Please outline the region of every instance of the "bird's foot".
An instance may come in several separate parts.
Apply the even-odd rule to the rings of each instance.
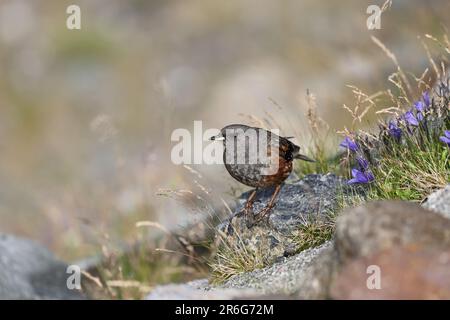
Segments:
[[[256,219],[256,223],[258,223],[263,220],[266,220],[266,222],[270,227],[270,221],[269,219],[271,210],[275,207],[276,203],[276,198],[281,189],[281,185],[277,185],[273,194],[265,208],[262,209],[258,214]]]
[[[253,211],[251,207],[244,207],[239,213],[244,215],[244,217],[247,228],[251,228],[256,224],[255,221],[255,216]]]
[[[253,226],[255,223],[255,217],[253,211],[253,202],[254,202],[257,191],[257,189],[255,189],[251,194],[247,200],[247,201],[244,207],[241,211],[242,213],[243,211],[246,221],[246,226],[249,228],[253,227]]]
[[[270,220],[271,210],[273,209],[274,205],[269,205],[262,209],[256,216],[255,224],[259,223],[263,221],[269,225],[270,225]]]
[[[247,215],[246,220],[246,225],[248,229],[251,229],[256,223],[255,219],[252,213],[251,215]]]

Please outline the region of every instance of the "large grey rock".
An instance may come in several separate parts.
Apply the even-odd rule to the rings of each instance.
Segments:
[[[447,185],[446,187],[433,193],[427,197],[427,201],[423,204],[424,207],[441,214],[446,217],[450,219],[450,185]]]
[[[68,289],[66,283],[68,275],[66,272],[67,265],[62,262],[57,260],[48,250],[32,241],[4,234],[0,234],[0,299],[81,299],[84,297],[77,291]]]
[[[296,229],[310,219],[314,219],[318,216],[329,214],[331,210],[336,209],[338,194],[339,191],[344,191],[348,188],[345,182],[346,180],[333,174],[321,175],[316,174],[306,175],[303,179],[294,180],[290,183],[286,183],[282,188],[277,200],[276,205],[270,215],[270,227],[280,233],[288,233]],[[258,192],[254,204],[254,211],[257,212],[264,208],[268,202],[273,192],[273,188],[268,189],[263,189]],[[244,193],[240,198],[236,212],[240,212],[251,192]]]
[[[245,246],[245,250],[264,254],[263,260],[267,265],[274,262],[281,257],[295,254],[295,243],[293,235],[303,225],[319,219],[327,219],[328,215],[335,210],[341,197],[345,195],[349,188],[346,184],[344,179],[332,174],[326,175],[309,175],[302,179],[284,185],[279,195],[275,206],[271,212],[268,223],[262,221],[251,228],[247,227],[245,216],[240,212],[249,196],[249,192],[242,195],[234,215],[218,226],[219,234],[218,240],[233,247]],[[268,203],[274,189],[266,189],[258,191],[254,205],[254,212],[258,212]]]

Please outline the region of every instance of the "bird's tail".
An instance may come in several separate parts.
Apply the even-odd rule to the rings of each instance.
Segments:
[[[294,157],[294,159],[298,159],[310,162],[314,162],[316,161],[304,155],[300,154],[296,154]]]

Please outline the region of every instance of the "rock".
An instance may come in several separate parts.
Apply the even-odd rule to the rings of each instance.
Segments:
[[[423,205],[424,207],[430,210],[437,212],[450,219],[450,185],[447,185],[446,187],[433,193],[429,196],[428,195],[427,200]]]
[[[48,250],[32,241],[4,234],[0,234],[0,299],[84,299],[83,295],[76,290],[69,290],[66,283],[68,276],[66,273],[67,265],[62,262],[57,260]]]
[[[349,260],[370,255],[379,251],[398,245],[420,245],[445,250],[450,248],[450,220],[445,218],[414,203],[395,201],[382,201],[367,204],[344,212],[337,220],[335,238],[335,245],[341,264],[345,264]]]
[[[309,219],[318,216],[327,214],[336,207],[337,195],[338,190],[345,187],[345,179],[332,174],[327,175],[308,175],[302,179],[284,185],[277,199],[276,205],[270,216],[270,226],[280,233],[288,233],[295,229]],[[266,206],[273,192],[273,188],[259,190],[254,203],[254,212],[258,212]],[[251,192],[246,192],[240,197],[238,206],[236,212],[239,212],[245,204],[247,199]]]
[[[423,299],[450,298],[450,220],[423,208],[417,204],[398,201],[381,201],[350,209],[337,219],[335,239],[335,247],[338,260],[337,268],[333,271],[330,296],[339,299]],[[368,289],[367,282],[372,273],[377,271],[366,269],[370,266],[375,266],[380,271],[381,289]]]
[[[316,248],[308,249],[265,268],[246,273],[239,274],[232,277],[219,287],[224,288],[243,289],[248,288],[257,290],[261,295],[284,295],[304,299],[325,299],[328,293],[327,287],[330,280],[331,270],[334,260],[329,258],[333,255],[332,245],[330,241]]]
[[[156,287],[146,298],[148,300],[217,300],[224,299],[226,300],[248,298],[247,299],[256,297],[260,295],[258,291],[250,289],[236,289],[214,288],[209,287],[208,280],[206,279],[201,279],[182,284],[170,284]]]
[[[403,247],[397,246],[368,256],[359,258],[347,264],[340,273],[331,290],[331,296],[336,299],[450,299],[450,249],[445,251],[431,249],[426,247],[410,246]],[[371,270],[367,271],[369,266],[376,266],[377,271]],[[379,282],[372,277],[379,275]]]
[[[264,253],[264,261],[266,265],[270,264],[284,256],[296,253],[292,235],[297,230],[306,223],[320,219],[325,219],[338,206],[338,197],[349,190],[344,179],[331,174],[326,175],[309,175],[302,179],[284,185],[279,195],[275,206],[271,211],[269,223],[261,222],[251,228],[246,226],[246,217],[240,212],[243,207],[250,192],[244,193],[241,197],[235,214],[218,226],[220,240],[233,245],[237,243],[241,246],[245,246],[247,250]],[[272,194],[273,188],[258,191],[254,205],[254,212],[259,212],[268,202]]]

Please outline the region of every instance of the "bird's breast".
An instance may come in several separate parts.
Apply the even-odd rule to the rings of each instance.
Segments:
[[[292,162],[281,157],[278,157],[278,161],[273,161],[268,164],[256,163],[257,164],[239,163],[232,161],[227,161],[224,152],[224,163],[227,170],[233,178],[246,185],[253,187],[265,187],[274,186],[282,183],[291,173],[293,166]]]

